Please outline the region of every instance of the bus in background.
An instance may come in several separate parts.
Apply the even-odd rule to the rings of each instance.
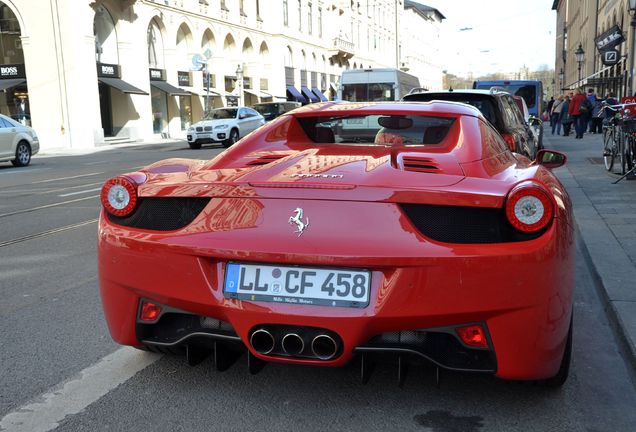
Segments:
[[[405,95],[409,93],[412,89],[420,87],[420,83],[417,77],[404,72],[398,69],[390,68],[373,68],[369,69],[351,69],[343,71],[341,77],[338,92],[338,100],[354,102],[381,101],[399,101]]]
[[[492,87],[496,87],[513,95],[520,96],[525,100],[529,113],[540,119],[543,112],[543,89],[542,82],[538,80],[478,80],[473,83],[473,89],[489,89]]]

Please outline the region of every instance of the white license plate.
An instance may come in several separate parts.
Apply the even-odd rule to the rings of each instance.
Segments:
[[[369,304],[371,271],[360,269],[317,268],[228,263],[226,268],[224,286],[224,293],[225,297],[245,300],[275,302],[294,304],[363,308]]]
[[[199,133],[198,136],[198,138],[211,138],[211,134],[209,133]]]

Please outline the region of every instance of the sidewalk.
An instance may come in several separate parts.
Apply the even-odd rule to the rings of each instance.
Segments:
[[[572,200],[577,228],[583,244],[584,254],[592,273],[596,273],[607,312],[626,346],[629,360],[635,369],[636,367],[636,180],[622,180],[617,184],[611,184],[620,177],[605,170],[602,155],[602,135],[585,134],[583,139],[578,140],[574,138],[573,133],[567,137],[551,135],[549,124],[545,122],[544,147],[567,153],[568,161],[565,167],[557,169],[555,173],[566,187]]]

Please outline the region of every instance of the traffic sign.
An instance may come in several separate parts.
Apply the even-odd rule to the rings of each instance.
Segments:
[[[606,50],[608,51],[603,51],[602,56],[602,61],[605,66],[611,66],[617,64],[619,59],[619,54],[617,50]]]

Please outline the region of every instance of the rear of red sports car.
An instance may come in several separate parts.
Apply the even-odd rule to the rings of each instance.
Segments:
[[[476,110],[460,104],[435,102],[380,104],[320,104],[291,112],[264,126],[209,162],[174,158],[110,180],[103,187],[98,247],[101,296],[110,331],[116,342],[161,351],[183,350],[192,364],[212,352],[220,368],[246,349],[253,373],[267,361],[340,367],[360,355],[366,363],[377,354],[394,354],[400,364],[408,358],[423,359],[442,369],[489,373],[505,379],[542,380],[559,386],[567,376],[571,339],[574,241],[570,202],[565,190],[546,167],[564,156],[547,152],[542,165],[510,153],[505,143]]]

